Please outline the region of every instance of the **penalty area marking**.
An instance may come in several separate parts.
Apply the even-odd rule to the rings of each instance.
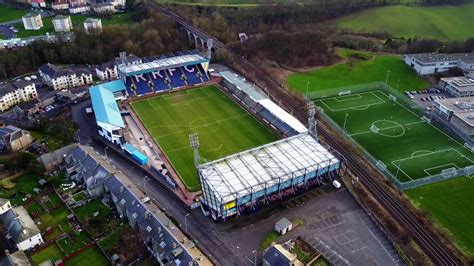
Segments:
[[[454,168],[459,169],[461,168],[454,163],[449,163],[447,164],[439,165],[437,166],[424,169],[424,172],[428,174],[429,176],[433,176],[429,171],[433,169],[437,169],[443,167],[443,168],[446,166],[454,166]],[[441,169],[440,174],[442,170],[445,170]],[[448,168],[445,168],[446,169]]]
[[[337,96],[329,98],[319,100],[319,103],[320,102],[326,106],[331,112],[336,112],[348,110],[364,110],[374,105],[378,105],[386,103],[386,102],[371,91],[369,92],[360,93],[356,94],[352,94],[351,96],[359,95],[361,97],[356,99],[344,100],[347,102],[351,100],[355,100],[363,98],[361,95],[364,94],[370,94],[377,98],[378,102],[371,103],[367,104],[360,104],[360,105],[343,108],[333,108],[328,105],[325,101],[328,100],[333,99],[337,101],[338,102],[345,102],[343,101],[339,101],[337,100],[341,97],[346,97],[349,95],[343,96]]]
[[[354,100],[359,99],[363,98],[362,97],[360,94],[357,94],[353,95],[345,95],[339,96],[333,99],[336,100],[338,102],[342,102]],[[355,97],[356,96],[358,97]]]

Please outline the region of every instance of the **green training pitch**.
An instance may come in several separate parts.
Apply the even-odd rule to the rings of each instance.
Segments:
[[[473,29],[473,24],[474,4],[465,4],[467,5],[453,6],[419,7],[419,6],[410,7],[406,6],[392,6],[369,9],[342,17],[331,22],[332,24],[358,32],[388,32],[397,37],[417,37],[432,38],[442,40],[463,40],[474,36]]]
[[[387,75],[387,71],[390,71],[388,78],[388,83],[391,87],[396,88],[398,83],[399,91],[408,91],[424,89],[429,86],[428,82],[418,76],[415,71],[405,64],[400,56],[377,55],[344,49],[339,49],[339,55],[344,58],[344,62],[323,68],[299,73],[292,74],[288,77],[287,84],[290,89],[303,93],[308,92],[324,90],[331,88],[345,87],[354,85],[374,82],[385,81]],[[367,60],[355,59],[366,56]]]
[[[458,142],[421,118],[415,113],[398,102],[391,100],[387,94],[379,89],[346,95],[330,97],[316,100],[315,103],[322,108],[327,115],[350,135],[353,139],[370,153],[376,160],[380,160],[386,166],[387,170],[401,182],[405,182],[439,174],[443,170],[451,168],[461,168],[474,164],[474,155]]]
[[[130,103],[132,107],[156,142],[164,152],[189,190],[199,190],[199,180],[194,166],[193,151],[189,143],[189,134],[196,132],[199,134],[200,154],[203,159],[214,160],[238,152],[277,140],[277,136],[247,112],[241,108],[215,86],[206,86],[200,88],[175,92]]]
[[[471,177],[459,177],[454,179],[409,190],[405,192],[410,199],[414,202],[416,206],[428,213],[430,218],[438,225],[443,228],[447,229],[457,245],[470,257],[474,259],[474,204],[471,203],[474,202],[474,179]]]

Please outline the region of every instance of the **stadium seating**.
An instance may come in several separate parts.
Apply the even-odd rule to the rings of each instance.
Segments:
[[[155,71],[151,70],[146,73],[139,75],[128,76],[125,81],[128,95],[133,96],[146,94],[147,93],[158,92],[180,87],[197,85],[210,80],[207,74],[200,63],[195,65],[189,65]],[[182,52],[177,52],[172,54],[149,57],[143,59],[143,62],[152,62],[159,59],[176,56],[199,53],[196,49],[192,51]]]

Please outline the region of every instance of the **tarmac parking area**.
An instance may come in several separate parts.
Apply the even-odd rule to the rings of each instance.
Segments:
[[[345,187],[335,191],[318,193],[316,198],[301,197],[307,201],[297,200],[299,204],[291,208],[276,208],[270,216],[252,224],[247,222],[245,226],[239,228],[237,224],[230,225],[222,224],[213,224],[211,230],[226,243],[243,257],[250,263],[254,257],[253,252],[258,249],[263,238],[272,231],[276,222],[283,217],[290,219],[304,219],[304,225],[297,227],[278,240],[279,243],[300,236],[328,259],[331,264],[338,265],[402,265],[403,262],[390,242],[368,215],[352,197]],[[259,251],[259,259],[262,255],[262,251]]]

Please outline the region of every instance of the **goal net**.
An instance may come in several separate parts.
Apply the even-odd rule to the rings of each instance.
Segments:
[[[473,147],[469,144],[468,143],[464,143],[464,147],[470,151],[474,153],[474,147]]]
[[[339,96],[350,95],[351,93],[351,91],[349,90],[345,91],[342,91],[338,93]]]
[[[393,95],[391,94],[388,96],[390,100],[395,101],[397,101],[397,98]]]
[[[451,177],[456,176],[457,172],[456,168],[452,167],[454,168],[443,169],[441,172],[441,176],[445,177],[448,178],[446,177]]]
[[[370,130],[371,132],[375,133],[379,133],[380,129],[376,126],[375,125],[371,125]]]

